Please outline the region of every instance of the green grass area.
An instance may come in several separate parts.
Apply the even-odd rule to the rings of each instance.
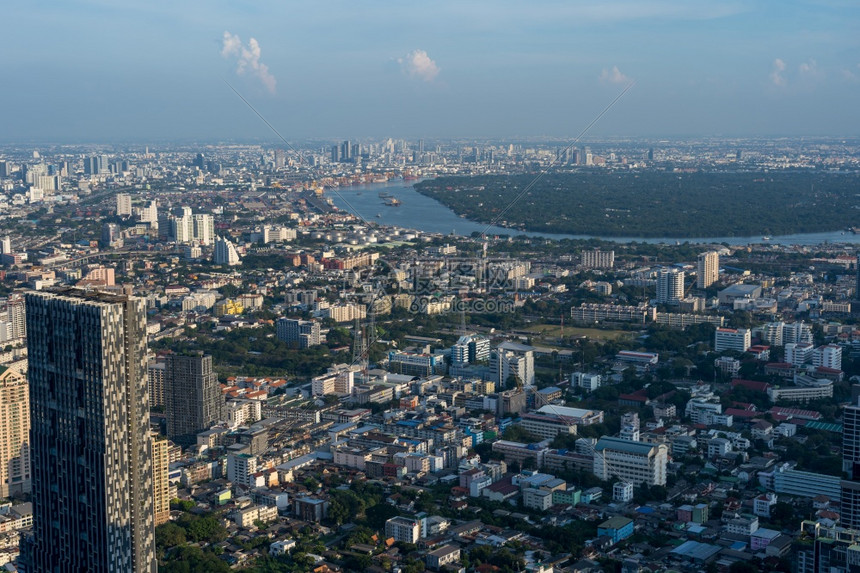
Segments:
[[[620,330],[605,330],[593,328],[587,328],[568,326],[563,326],[563,334],[561,325],[547,324],[537,324],[524,329],[524,330],[535,334],[535,338],[539,340],[554,340],[559,339],[562,335],[567,336],[584,336],[590,339],[597,340],[616,340],[632,338],[634,334],[633,332]]]

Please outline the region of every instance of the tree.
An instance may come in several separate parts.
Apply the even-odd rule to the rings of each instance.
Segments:
[[[795,512],[794,508],[791,504],[784,502],[778,502],[773,506],[771,507],[770,516],[771,521],[778,524],[782,527],[789,526],[795,522]]]
[[[214,543],[224,540],[227,536],[227,531],[215,516],[211,514],[203,517],[192,516],[186,514],[177,522],[185,529],[187,537],[190,541]]]
[[[185,530],[174,522],[167,522],[157,527],[155,531],[155,536],[156,546],[160,549],[168,549],[182,545],[186,542],[186,537]]]
[[[199,546],[187,545],[178,548],[168,554],[159,566],[159,571],[163,573],[230,573],[231,569],[227,564],[216,556],[211,552],[202,550]]]
[[[729,569],[729,573],[756,573],[761,570],[756,566],[751,563],[743,561],[736,561],[730,565]]]

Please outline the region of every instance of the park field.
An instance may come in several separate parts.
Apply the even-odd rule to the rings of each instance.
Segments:
[[[605,330],[593,328],[587,328],[568,326],[563,326],[563,332],[564,336],[584,336],[593,340],[615,340],[631,338],[634,336],[635,332],[620,330]],[[548,324],[533,325],[522,330],[535,334],[533,338],[549,342],[558,339],[562,336],[562,328],[560,325]]]

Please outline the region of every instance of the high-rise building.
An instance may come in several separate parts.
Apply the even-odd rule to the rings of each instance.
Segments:
[[[860,530],[860,386],[853,384],[851,403],[843,409],[843,417],[842,467],[845,477],[841,483],[840,517],[841,523],[844,527]]]
[[[321,334],[319,322],[285,318],[280,318],[276,324],[276,335],[278,339],[289,344],[296,344],[300,348],[307,348],[321,344]]]
[[[210,214],[193,214],[191,207],[182,207],[181,215],[169,218],[171,237],[178,243],[189,243],[193,241],[197,241],[203,245],[211,245],[215,239],[214,224],[214,217]],[[146,215],[149,217],[155,216],[157,221],[157,207],[153,201],[146,209],[150,214]]]
[[[122,240],[122,235],[120,227],[114,223],[104,223],[102,227],[102,232],[101,243],[103,247],[121,247],[123,243]]]
[[[452,357],[451,362],[455,365],[463,365],[469,363],[475,364],[485,362],[489,360],[491,347],[489,338],[480,335],[473,334],[461,336],[452,347]]]
[[[596,249],[593,250],[584,250],[581,255],[581,265],[588,268],[614,268],[614,250],[605,251]]]
[[[644,483],[650,486],[666,484],[666,468],[668,460],[668,447],[664,444],[654,444],[604,436],[597,443],[594,448],[593,473],[601,479],[606,480],[614,478],[636,485]]]
[[[210,428],[221,419],[223,412],[223,398],[217,378],[212,368],[212,357],[208,355],[185,356],[179,355],[167,355],[165,362],[165,409],[167,421],[167,435],[174,442],[185,447],[195,444],[197,434]]]
[[[501,344],[490,353],[490,377],[499,387],[504,388],[509,378],[514,375],[524,387],[534,385],[535,376],[534,365],[534,353],[532,347],[508,342]]]
[[[215,237],[214,228],[214,219],[212,215],[208,214],[196,214],[192,216],[192,232],[194,240],[198,241],[203,245],[211,245]]]
[[[157,407],[165,405],[165,363],[162,361],[150,361],[147,366],[147,376],[149,392],[150,407]]]
[[[154,228],[158,228],[158,210],[156,201],[152,200],[140,208],[140,221],[146,223],[150,223],[150,226]]]
[[[148,573],[158,569],[155,557],[151,445],[145,364],[146,350],[146,307],[144,299],[67,288],[29,293],[25,296],[27,317],[31,431],[33,535],[22,544],[22,569],[25,573],[74,571]]]
[[[698,256],[697,281],[697,288],[704,289],[717,282],[719,275],[719,254],[715,251],[709,251]]]
[[[132,213],[132,199],[130,194],[119,193],[116,197],[116,216],[130,216]]]
[[[0,254],[12,254],[11,239],[8,235],[0,240]]]
[[[7,320],[10,325],[10,339],[17,339],[26,338],[26,316],[25,303],[23,297],[19,294],[14,294],[9,297],[7,304]]]
[[[98,157],[93,156],[84,158],[83,162],[84,172],[85,175],[93,175],[98,174],[99,170],[99,166]]]
[[[215,264],[222,265],[235,266],[241,264],[241,261],[238,253],[232,242],[225,238],[218,237],[215,242],[213,261]]]
[[[842,347],[835,344],[828,344],[815,348],[812,353],[812,364],[817,367],[823,367],[838,370],[842,370]]]
[[[182,215],[170,218],[170,236],[178,243],[189,243],[193,241],[194,237],[193,220],[192,211],[190,207],[182,207]]]
[[[842,458],[843,470],[850,479],[854,479],[855,474],[860,479],[860,407],[855,400],[851,405],[845,407],[843,411],[843,431]]]
[[[659,271],[657,279],[657,294],[656,299],[658,303],[677,303],[680,299],[684,298],[684,271],[674,268],[664,268]]]
[[[7,369],[0,374],[0,499],[12,496],[20,496],[31,492],[30,448],[29,444],[30,418],[29,391],[26,377],[16,370]]]
[[[735,350],[739,352],[745,352],[751,345],[751,333],[749,329],[741,329],[717,328],[715,332],[715,339],[714,348],[715,352],[721,352],[727,350]]]
[[[858,255],[855,262],[856,270],[855,293],[855,299],[860,300],[860,255]]]
[[[420,536],[420,524],[418,520],[414,518],[402,517],[398,516],[390,519],[385,522],[385,533],[387,538],[392,538],[398,541],[409,543],[416,543]]]
[[[154,525],[158,526],[170,520],[170,501],[168,475],[169,471],[169,441],[163,436],[152,433],[152,460]]]
[[[793,560],[795,565],[792,570],[798,573],[857,573],[860,569],[860,530],[846,526],[843,522],[840,526],[830,522],[805,520],[801,525],[801,533],[805,543],[800,544]]]

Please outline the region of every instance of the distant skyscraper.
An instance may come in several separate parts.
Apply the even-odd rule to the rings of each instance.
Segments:
[[[851,404],[843,409],[843,427],[842,464],[845,477],[841,483],[840,519],[842,526],[853,529],[860,530],[860,405],[858,405],[858,390],[860,386],[854,385],[852,389],[852,397]]]
[[[153,484],[154,522],[156,527],[170,520],[170,502],[168,477],[169,469],[169,443],[166,438],[155,433],[152,434],[152,462]]]
[[[0,499],[12,496],[20,496],[31,492],[30,445],[30,409],[28,384],[25,376],[16,370],[6,369],[0,376]]]
[[[9,297],[7,304],[7,321],[10,325],[10,330],[9,334],[11,339],[20,339],[26,337],[26,315],[24,299],[20,294],[14,294]]]
[[[301,348],[307,348],[321,344],[321,335],[319,322],[284,318],[279,318],[276,324],[276,334],[278,339],[289,344],[294,344]]]
[[[656,299],[658,303],[677,303],[680,299],[684,297],[684,272],[678,269],[673,268],[669,269],[664,268],[659,271],[657,279],[657,294]]]
[[[704,289],[717,282],[719,275],[719,254],[714,251],[709,251],[698,256],[697,283],[697,288]]]
[[[102,237],[101,244],[105,247],[110,247],[121,246],[122,242],[121,231],[120,227],[114,223],[104,223],[102,227]]]
[[[654,150],[653,148],[649,148],[648,153],[648,161],[653,161],[654,159]]]
[[[95,156],[84,158],[83,162],[84,172],[85,175],[95,175],[99,173],[99,158]]]
[[[132,200],[131,195],[122,193],[118,193],[116,197],[116,216],[130,216],[132,213]]]
[[[233,266],[241,264],[241,260],[235,247],[232,242],[225,238],[218,237],[215,242],[214,255],[213,260],[215,264]]]
[[[858,255],[855,262],[856,269],[855,292],[855,300],[860,300],[860,255]]]
[[[192,225],[193,239],[198,241],[203,245],[208,245],[212,244],[215,237],[214,228],[214,217],[210,214],[196,214],[192,216]]]
[[[196,241],[203,245],[208,245],[212,244],[215,238],[214,227],[214,217],[210,214],[193,214],[190,207],[182,207],[181,215],[169,218],[172,238],[178,243],[184,244]],[[157,218],[157,208],[151,204],[148,209],[154,210]]]
[[[140,208],[140,222],[149,223],[151,227],[158,228],[158,210],[156,201],[152,199],[152,201]]]
[[[212,369],[212,356],[191,356],[167,355],[165,365],[165,400],[167,423],[167,435],[173,441],[185,447],[196,444],[196,434],[210,428],[222,418],[224,400],[216,375]]]
[[[147,364],[147,374],[150,403],[150,407],[157,407],[165,405],[165,363],[153,361]]]
[[[183,207],[181,215],[170,218],[171,236],[177,243],[189,243],[193,241],[194,236],[193,217],[191,207]]]
[[[153,512],[153,496],[148,398],[145,371],[146,341],[146,304],[142,299],[60,288],[51,292],[33,292],[26,295],[31,423],[33,536],[22,545],[23,570],[28,573],[85,571],[103,573],[113,572],[148,573],[156,571]]]

